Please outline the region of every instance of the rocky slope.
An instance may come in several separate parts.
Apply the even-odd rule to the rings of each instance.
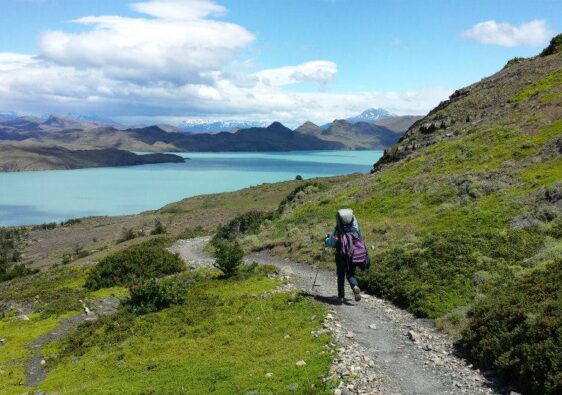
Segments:
[[[506,64],[502,70],[495,74],[467,87],[455,91],[448,100],[441,103],[425,117],[417,121],[410,127],[397,145],[386,151],[380,161],[374,166],[378,169],[384,164],[405,158],[424,148],[449,139],[461,138],[474,130],[499,126],[520,128],[523,133],[533,134],[542,126],[550,125],[562,117],[560,102],[562,88],[562,57],[560,53],[560,44],[552,43],[548,50],[533,58],[516,58]]]

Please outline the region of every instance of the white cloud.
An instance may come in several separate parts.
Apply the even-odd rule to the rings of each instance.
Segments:
[[[138,12],[150,15],[158,18],[173,19],[195,20],[204,18],[210,15],[223,15],[227,12],[225,8],[212,2],[204,0],[193,0],[189,1],[179,0],[151,0],[153,1],[134,3],[130,6]]]
[[[303,82],[313,82],[324,85],[331,82],[337,72],[337,64],[330,61],[311,61],[298,65],[264,70],[255,74],[258,79],[263,83],[267,85],[278,86],[288,85]]]
[[[212,16],[225,14],[225,9],[211,0],[154,0],[130,5],[133,9],[143,14],[136,17],[106,16],[87,16],[73,21],[87,27],[84,32],[47,31],[40,36],[40,53],[36,55],[0,53],[0,109],[11,109],[22,113],[73,112],[110,116],[118,120],[172,122],[191,117],[208,117],[265,120],[279,120],[292,126],[308,119],[318,122],[347,117],[374,106],[382,107],[399,114],[424,114],[451,92],[439,87],[422,88],[414,91],[333,93],[321,89],[313,92],[290,92],[285,89],[291,84],[313,83],[324,89],[337,75],[338,65],[328,60],[314,60],[298,64],[256,71],[253,61],[236,60],[235,55],[253,43],[256,37],[240,25],[212,19]]]
[[[195,17],[206,13],[198,10],[206,3],[211,9],[214,3],[198,0],[192,4],[198,5],[191,14],[187,5],[192,3],[163,1],[171,7],[178,4],[177,19],[158,18],[154,19],[136,18],[127,18],[116,16],[91,16],[78,19],[73,22],[93,27],[84,33],[71,34],[60,31],[49,31],[42,34],[39,43],[42,58],[60,65],[82,68],[91,68],[102,69],[108,77],[138,81],[150,81],[161,80],[174,83],[201,82],[202,74],[214,70],[221,70],[224,65],[235,53],[254,41],[254,36],[244,28],[236,24]],[[161,2],[135,3],[138,9],[143,3],[149,8]],[[189,19],[181,19],[187,15]]]
[[[541,46],[552,36],[553,32],[547,25],[546,20],[534,20],[522,23],[518,27],[507,23],[500,23],[493,20],[482,22],[463,32],[462,35],[465,39],[476,41],[483,44],[490,44],[508,47],[514,47],[523,45],[536,46]]]

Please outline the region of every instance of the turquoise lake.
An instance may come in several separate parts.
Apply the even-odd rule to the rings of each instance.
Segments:
[[[297,174],[307,178],[346,174],[357,172],[368,173],[372,166],[382,155],[382,151],[315,151],[310,152],[256,153],[179,153],[182,157],[189,158],[185,163],[146,165],[138,166],[12,173],[0,173],[0,226],[37,224],[93,215],[115,215],[132,214],[155,209],[187,197],[203,194],[231,191],[254,185],[294,179]]]

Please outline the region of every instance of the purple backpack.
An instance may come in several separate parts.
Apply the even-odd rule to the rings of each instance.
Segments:
[[[361,236],[356,231],[350,231],[342,234],[340,238],[341,242],[341,253],[347,260],[348,265],[352,264],[364,270],[368,269],[370,266],[370,260],[367,248]]]

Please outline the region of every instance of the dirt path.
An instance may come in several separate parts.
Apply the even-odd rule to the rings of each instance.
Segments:
[[[62,320],[60,325],[52,331],[34,340],[31,345],[33,356],[26,365],[26,382],[28,386],[36,386],[40,381],[44,379],[48,371],[45,367],[46,359],[50,356],[43,356],[41,351],[43,346],[50,342],[62,339],[78,327],[78,325],[87,320],[94,320],[101,315],[108,315],[114,313],[118,308],[120,301],[118,298],[110,298],[94,301],[90,307],[92,309],[92,313],[88,315],[84,313],[78,314]]]
[[[277,258],[264,254],[256,254],[246,258],[264,264],[272,264],[278,267],[282,274],[290,276],[295,286],[310,294],[318,300],[331,306],[345,330],[351,332],[350,338],[361,351],[364,357],[374,360],[378,370],[379,384],[374,393],[395,394],[481,394],[504,393],[496,388],[490,377],[486,377],[454,353],[452,341],[448,336],[435,330],[429,321],[419,319],[383,300],[363,294],[363,300],[359,303],[348,301],[343,305],[336,305],[336,278],[333,272],[321,270],[316,282],[319,286],[311,290],[316,270],[311,266]],[[201,250],[209,238],[197,238],[178,242],[172,249],[192,265],[199,267],[209,265],[213,260]],[[350,289],[346,288],[347,296],[352,297]]]

